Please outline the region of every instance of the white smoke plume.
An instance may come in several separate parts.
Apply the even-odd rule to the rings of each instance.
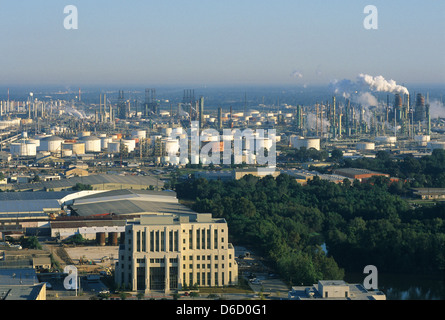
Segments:
[[[430,103],[430,115],[431,119],[438,118],[445,118],[445,108],[444,104],[440,101],[439,100],[435,100]]]
[[[367,92],[362,92],[352,98],[352,102],[357,103],[365,107],[374,106],[378,106],[378,102],[377,98],[372,95],[371,93]]]
[[[407,88],[397,84],[394,80],[386,80],[382,75],[374,77],[370,75],[364,74],[359,74],[358,81],[369,86],[372,91],[383,92],[395,93],[404,94],[410,94]]]
[[[294,78],[299,78],[299,79],[303,78],[303,74],[300,71],[296,70],[292,72],[290,76]]]
[[[330,85],[332,90],[337,94],[341,94],[345,98],[349,98],[353,93],[364,92],[383,92],[405,94],[410,94],[407,88],[403,86],[399,85],[393,80],[387,80],[382,76],[373,76],[361,73],[357,77],[355,81],[347,79],[340,80],[333,80]]]

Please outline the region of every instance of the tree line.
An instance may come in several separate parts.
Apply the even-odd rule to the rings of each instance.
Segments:
[[[316,177],[303,186],[290,176],[282,174],[275,178],[268,176],[260,178],[249,175],[237,180],[223,182],[216,180],[208,181],[204,179],[189,180],[176,184],[177,198],[193,202],[192,210],[211,213],[216,217],[225,218],[229,226],[231,242],[241,245],[249,245],[262,253],[289,284],[305,284],[310,285],[322,279],[344,279],[345,271],[362,272],[366,265],[375,265],[379,271],[402,273],[428,273],[444,271],[445,265],[445,205],[440,203],[427,207],[414,208],[398,195],[390,192],[388,183],[381,178],[363,182],[345,180],[339,184],[322,180]]]

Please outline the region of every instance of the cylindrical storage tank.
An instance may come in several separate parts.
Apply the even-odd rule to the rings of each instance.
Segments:
[[[133,138],[144,139],[146,138],[146,131],[144,130],[135,130],[131,132],[131,135]]]
[[[135,151],[134,150],[136,146],[136,141],[133,139],[123,139],[122,142],[125,146],[127,146],[128,153],[129,152]]]
[[[78,155],[82,154],[85,154],[85,144],[83,143],[74,143],[72,146],[73,155],[74,154]]]
[[[101,150],[101,141],[98,137],[92,136],[85,136],[87,137],[83,137],[81,140],[85,145],[85,150],[87,153],[92,152],[100,152]]]
[[[109,142],[108,145],[108,152],[111,153],[119,153],[120,151],[120,142]]]
[[[375,138],[375,142],[378,143],[383,144],[387,144],[394,145],[397,141],[397,137],[393,136],[379,136]]]
[[[179,153],[179,141],[177,140],[170,140],[170,139],[165,141],[165,149],[168,155],[169,154],[176,154],[178,151]]]
[[[361,143],[357,143],[356,148],[358,150],[375,150],[375,143],[369,142],[359,142]]]
[[[91,132],[87,131],[84,131],[79,134],[79,138],[88,137],[86,136],[91,136]]]
[[[27,139],[25,142],[25,143],[34,144],[38,147],[40,146],[40,141],[39,139],[35,139],[31,138],[32,139]]]
[[[97,244],[101,246],[105,246],[105,242],[106,238],[105,232],[99,232],[97,233],[96,234],[96,240]]]
[[[32,157],[36,156],[37,152],[37,150],[36,152],[37,147],[35,144],[25,143],[11,143],[10,146],[10,152],[12,156],[31,157]]]
[[[39,150],[42,151],[47,151],[51,152],[56,153],[61,151],[61,146],[64,141],[64,139],[60,137],[56,136],[50,136],[50,137],[42,139],[41,138]]]
[[[191,154],[190,157],[190,163],[193,164],[199,164],[200,160],[200,155],[198,154]]]
[[[430,140],[430,136],[428,135],[416,135],[415,138],[414,138],[418,145],[419,144],[421,146],[427,146],[427,145]]]
[[[72,156],[73,152],[71,149],[62,149],[62,157],[68,157]]]
[[[178,156],[172,156],[171,158],[170,156],[169,163],[171,163],[173,165],[179,165],[180,159]]]
[[[101,149],[103,150],[108,148],[108,144],[113,141],[111,137],[102,137],[100,138],[101,142]]]
[[[296,137],[292,137],[291,140],[291,146],[298,149],[304,147],[307,149],[313,148],[317,150],[320,150],[320,139],[318,138],[308,138]]]
[[[118,232],[110,232],[108,235],[108,244],[112,246],[117,246],[118,244]]]

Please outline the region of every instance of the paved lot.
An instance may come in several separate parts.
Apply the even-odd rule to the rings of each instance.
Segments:
[[[118,260],[118,246],[89,246],[87,247],[69,247],[65,248],[66,251],[75,264],[79,264],[79,262],[82,257],[88,260],[94,261],[96,265],[108,267],[115,264]],[[103,262],[100,260],[104,257],[109,257],[109,259]]]

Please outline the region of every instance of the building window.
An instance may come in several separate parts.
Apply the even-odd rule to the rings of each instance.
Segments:
[[[166,249],[165,248],[165,233],[163,230],[161,233],[161,250],[163,253]]]
[[[210,229],[207,229],[207,249],[212,249],[210,248],[211,242],[211,238],[210,240],[211,236]]]
[[[136,251],[139,252],[141,251],[141,233],[139,230],[136,234]]]
[[[174,251],[178,251],[179,243],[179,233],[180,232],[176,231],[174,233],[175,240],[174,241]]]
[[[159,252],[160,247],[159,246],[160,239],[159,238],[160,234],[159,233],[161,232],[157,231],[156,230],[156,235],[155,240],[156,244],[155,242],[156,247],[156,251]]]
[[[173,231],[169,231],[169,251],[173,251]]]
[[[214,249],[217,249],[218,247],[218,231],[216,228],[214,231]]]
[[[205,249],[205,240],[206,236],[205,229],[202,229],[201,236],[202,240],[202,244],[201,248],[204,249]]]
[[[200,249],[200,230],[196,230],[196,249]]]
[[[145,252],[147,251],[146,244],[146,233],[144,230],[142,233],[142,251]]]

